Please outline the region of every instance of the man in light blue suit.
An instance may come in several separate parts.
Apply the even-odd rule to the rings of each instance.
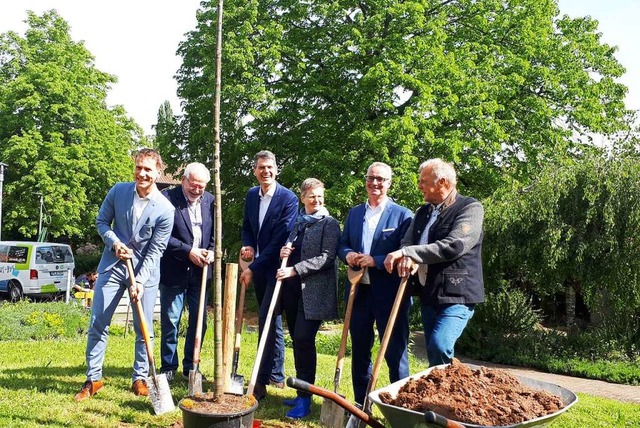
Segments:
[[[412,219],[412,212],[406,208],[395,203],[388,197],[387,192],[391,185],[392,173],[390,166],[381,162],[375,162],[368,168],[365,179],[368,201],[349,210],[337,253],[342,261],[355,268],[368,268],[359,285],[354,303],[350,325],[350,331],[352,343],[352,379],[356,403],[363,404],[372,369],[371,358],[371,351],[374,341],[374,322],[377,328],[380,340],[382,339],[399,286],[400,278],[387,272],[383,263],[387,254],[400,248],[400,243]],[[409,322],[408,317],[411,298],[407,297],[399,311],[385,357],[389,370],[391,383],[409,376],[408,353]]]
[[[284,245],[295,222],[298,205],[298,198],[292,191],[277,183],[276,179],[278,172],[275,155],[267,150],[256,153],[254,160],[254,174],[260,185],[252,188],[248,191],[245,202],[242,232],[242,242],[241,257],[245,260],[253,260],[249,267],[241,274],[240,281],[245,287],[253,283],[259,306],[259,331],[263,335],[264,325],[276,282],[275,276],[280,264],[280,250]],[[270,384],[281,388],[284,387],[284,339],[282,327],[282,318],[280,314],[275,314],[274,326],[269,326],[266,345],[253,395],[259,400],[267,395],[266,386]]]
[[[97,230],[106,244],[98,268],[99,276],[96,282],[86,349],[87,379],[74,400],[80,401],[90,398],[103,387],[102,370],[107,343],[109,326],[114,312],[124,292],[128,290],[131,298],[141,300],[147,324],[151,327],[159,280],[159,263],[172,231],[175,207],[159,192],[155,184],[163,168],[162,159],[156,151],[151,149],[142,149],[135,156],[134,183],[118,183],[111,188],[102,204],[96,220]],[[146,380],[149,368],[147,354],[137,312],[132,311],[136,336],[132,381],[132,390],[135,395],[144,396],[148,395]],[[131,259],[135,274],[135,286],[131,286],[125,261]],[[149,328],[152,340],[153,329]]]

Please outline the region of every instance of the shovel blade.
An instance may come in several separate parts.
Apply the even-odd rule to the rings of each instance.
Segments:
[[[344,419],[345,413],[344,409],[334,402],[329,399],[325,398],[322,405],[321,410],[320,418],[322,427],[331,428],[344,428]]]
[[[152,376],[147,379],[147,384],[149,391],[149,397],[151,400],[155,414],[160,415],[174,410],[175,408],[168,381],[165,374],[159,374],[161,375]]]
[[[189,370],[188,385],[188,396],[194,396],[198,394],[202,394],[202,374],[197,370]]]
[[[347,422],[346,427],[347,428],[365,428],[366,424],[360,419],[352,414],[351,414]]]
[[[243,375],[232,374],[229,383],[227,392],[234,395],[244,395],[244,386],[245,380]]]

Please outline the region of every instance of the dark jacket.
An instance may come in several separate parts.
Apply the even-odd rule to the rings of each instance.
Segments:
[[[245,201],[242,231],[242,246],[252,246],[255,251],[259,251],[259,256],[253,261],[249,267],[254,274],[259,274],[275,284],[275,273],[280,264],[279,254],[286,241],[295,221],[298,207],[298,199],[294,193],[285,187],[277,183],[275,192],[263,221],[262,228],[259,224],[260,186],[255,186],[248,191]]]
[[[340,227],[338,221],[332,217],[328,216],[307,226],[303,236],[301,248],[295,250],[300,252],[300,261],[293,266],[301,279],[302,296],[305,318],[311,320],[329,320],[337,318],[337,264],[336,255],[340,233]],[[288,239],[292,241],[295,237],[297,231],[295,227]]]
[[[161,193],[168,199],[175,208],[174,223],[169,241],[160,263],[161,283],[166,286],[186,287],[191,278],[202,278],[202,269],[191,262],[188,256],[193,244],[193,233],[188,208],[188,204],[181,186],[169,190],[165,190]],[[201,201],[202,225],[202,238],[201,247],[213,251],[215,242],[214,225],[214,196],[208,192],[204,192]],[[212,269],[208,269],[207,279],[211,279]]]
[[[434,208],[433,204],[427,204],[419,208],[402,242],[403,252],[418,263],[428,264],[427,282],[420,295],[423,304],[471,304],[484,302],[484,290],[481,254],[483,233],[482,226],[484,212],[480,203],[475,199],[456,194],[451,201],[445,201],[444,207],[429,231],[428,242],[425,246],[418,244],[422,233]]]
[[[370,253],[376,264],[376,268],[368,268],[370,282],[375,289],[374,297],[376,301],[393,302],[398,290],[400,279],[396,272],[389,274],[384,267],[384,260],[387,254],[400,248],[400,242],[411,222],[412,212],[408,209],[395,203],[391,200],[388,200],[373,237]],[[338,251],[339,258],[346,264],[346,256],[350,251],[359,252],[363,251],[362,233],[363,229],[363,222],[366,210],[366,204],[360,204],[349,211],[342,234]],[[348,284],[345,289],[345,299],[348,294],[350,288]]]

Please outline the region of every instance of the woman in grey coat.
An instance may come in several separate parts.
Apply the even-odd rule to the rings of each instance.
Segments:
[[[337,272],[336,255],[340,229],[338,221],[330,216],[324,205],[324,183],[314,178],[308,178],[301,185],[301,200],[304,206],[301,210],[288,241],[293,245],[282,247],[280,254],[281,258],[289,257],[287,267],[277,270],[276,278],[282,280],[281,306],[285,313],[289,332],[292,338],[296,373],[296,377],[312,384],[315,382],[317,356],[315,342],[315,338],[322,321],[337,318]],[[285,415],[291,418],[299,419],[307,416],[310,412],[311,396],[307,393],[298,391],[296,399],[285,400],[285,405],[294,407]]]

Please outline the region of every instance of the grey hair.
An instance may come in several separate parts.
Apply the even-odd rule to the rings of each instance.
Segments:
[[[307,191],[317,188],[322,188],[324,189],[325,187],[323,182],[315,178],[308,178],[304,180],[300,186],[300,192],[301,196],[305,195]]]
[[[183,174],[185,178],[189,179],[193,173],[198,173],[205,177],[206,182],[209,182],[211,177],[209,171],[204,164],[198,162],[194,162],[188,164],[185,168]]]
[[[376,167],[380,167],[386,169],[389,173],[389,177],[390,179],[393,175],[392,169],[388,164],[381,162],[374,162],[367,168],[367,172],[373,168]]]
[[[437,180],[444,178],[452,187],[456,187],[457,181],[456,171],[451,163],[446,162],[441,159],[437,158],[432,158],[422,163],[419,168],[419,172],[428,167],[430,167]]]
[[[259,152],[254,156],[253,164],[253,168],[256,168],[259,159],[265,159],[272,160],[275,166],[276,164],[277,166],[276,157],[271,151],[265,150],[263,150]]]

